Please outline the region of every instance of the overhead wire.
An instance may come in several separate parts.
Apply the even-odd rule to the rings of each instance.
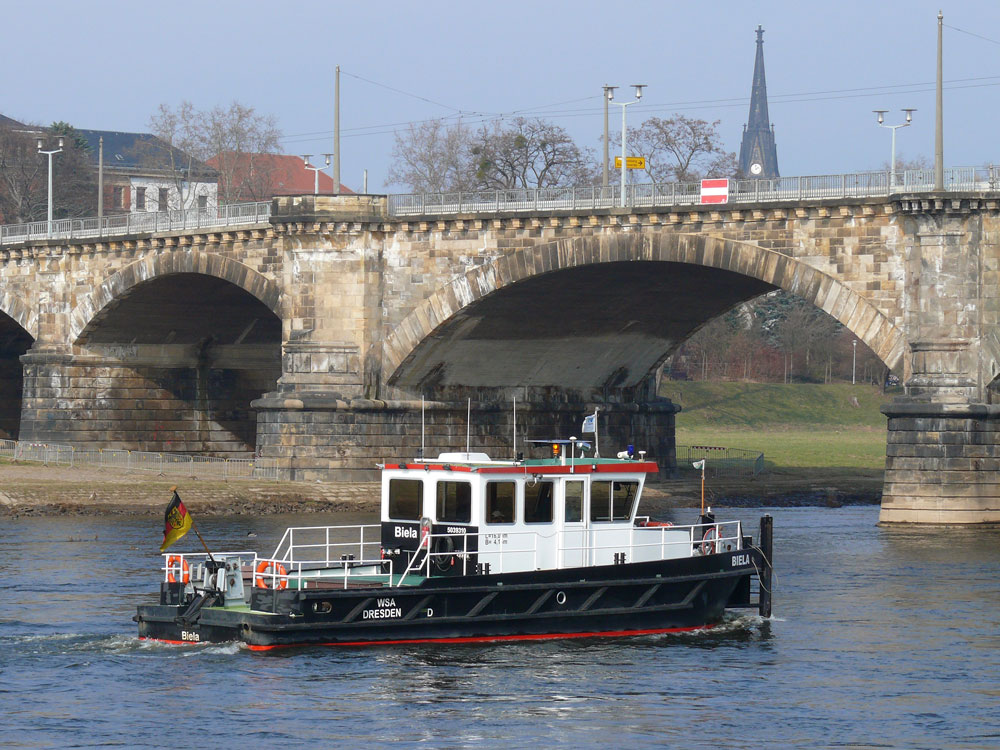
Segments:
[[[506,118],[535,113],[539,113],[555,119],[567,119],[595,115],[595,108],[571,108],[552,111],[557,107],[601,98],[600,93],[541,105],[531,106],[500,113],[461,109],[342,70],[343,74],[376,86],[402,94],[451,111],[450,115],[415,120],[359,126],[341,129],[341,138],[368,137],[395,133],[401,127],[410,127],[436,121],[461,121],[471,126],[501,121]],[[789,104],[926,93],[934,90],[934,81],[826,90],[769,95],[770,106]],[[640,104],[635,109],[647,113],[696,109],[718,109],[748,106],[749,98],[744,96],[725,98]],[[945,87],[950,90],[1000,86],[1000,76],[979,76],[948,80]],[[282,138],[283,144],[306,143],[321,140],[332,135],[333,129],[292,134]],[[948,28],[999,44],[1000,42],[950,26]]]

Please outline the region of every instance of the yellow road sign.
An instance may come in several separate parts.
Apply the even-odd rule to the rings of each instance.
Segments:
[[[646,162],[645,157],[626,157],[626,169],[646,169]],[[621,157],[615,157],[615,169],[621,169]]]

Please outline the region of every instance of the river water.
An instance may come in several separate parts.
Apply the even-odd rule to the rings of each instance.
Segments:
[[[29,518],[0,520],[0,747],[174,747],[178,748],[339,747],[613,748],[645,746],[971,748],[1000,748],[1000,530],[884,529],[876,526],[878,507],[775,509],[775,617],[740,616],[712,633],[634,638],[472,645],[293,650],[258,655],[235,645],[171,646],[137,641],[132,616],[138,603],[155,599],[161,518]],[[204,536],[219,548],[271,550],[286,525],[370,522],[370,517],[339,516],[205,517],[199,521]],[[717,509],[717,516],[755,522],[759,511]],[[674,521],[692,522],[693,511],[676,511]],[[184,539],[177,548],[195,550],[196,539]]]

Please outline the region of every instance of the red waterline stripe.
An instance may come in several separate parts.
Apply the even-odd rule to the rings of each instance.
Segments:
[[[143,637],[139,636],[139,641],[152,641],[174,645],[201,645],[202,642],[198,641],[184,641],[147,637]]]
[[[631,636],[686,632],[711,629],[713,625],[707,625],[672,628],[571,633],[535,634],[445,638],[409,639],[374,641],[312,643],[265,645],[256,645],[248,644],[248,649],[256,651],[265,651],[284,648],[319,646],[361,646],[445,643],[484,643],[502,641],[523,641],[599,637]]]

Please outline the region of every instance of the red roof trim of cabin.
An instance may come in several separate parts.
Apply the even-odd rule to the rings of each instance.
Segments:
[[[472,472],[484,474],[517,474],[550,475],[604,473],[658,473],[658,465],[654,462],[645,461],[625,464],[619,463],[576,464],[575,466],[563,465],[476,466],[444,464],[385,464],[385,470],[410,470]]]

